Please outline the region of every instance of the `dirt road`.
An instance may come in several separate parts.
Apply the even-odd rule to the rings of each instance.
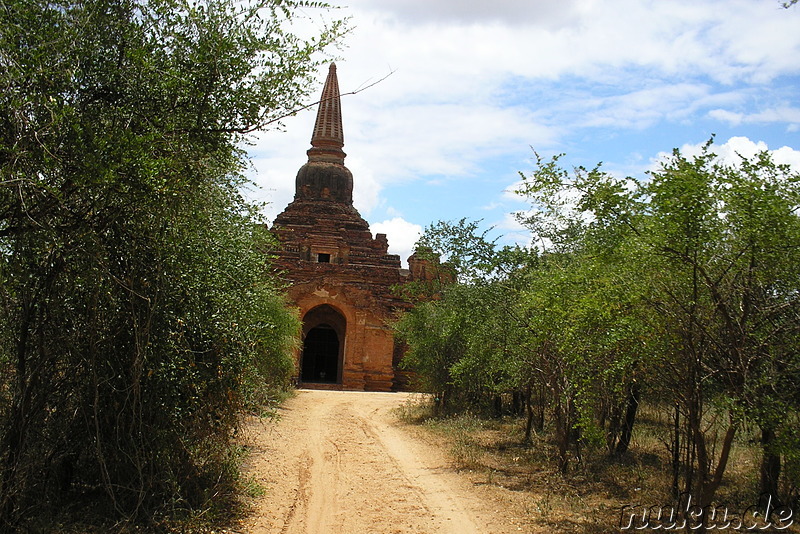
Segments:
[[[302,390],[281,408],[279,422],[258,423],[253,427],[252,448],[246,471],[268,490],[256,505],[253,514],[241,528],[249,534],[285,533],[290,534],[428,533],[479,534],[531,531],[517,520],[513,509],[498,488],[474,483],[465,474],[456,472],[444,451],[398,421],[394,409],[409,400],[409,394]]]

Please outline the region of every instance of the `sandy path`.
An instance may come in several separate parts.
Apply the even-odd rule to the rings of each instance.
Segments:
[[[452,469],[446,455],[432,444],[421,439],[399,422],[391,411],[407,400],[410,394],[302,390],[283,406],[278,423],[257,423],[252,428],[252,453],[245,470],[267,489],[266,495],[258,500],[253,514],[240,528],[250,534],[284,533],[288,534],[421,533],[479,534],[523,531],[510,511],[502,506],[504,496],[493,494],[493,488],[476,485]]]

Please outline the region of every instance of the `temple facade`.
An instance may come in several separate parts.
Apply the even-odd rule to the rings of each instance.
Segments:
[[[340,95],[335,64],[331,64],[322,94],[306,163],[297,173],[294,199],[275,220],[272,229],[280,244],[276,263],[289,283],[289,297],[298,308],[303,323],[302,346],[296,356],[297,381],[302,386],[330,387],[354,390],[389,391],[399,386],[395,368],[403,352],[395,342],[390,322],[408,304],[394,294],[392,287],[415,278],[411,273],[423,271],[412,256],[412,271],[401,268],[400,256],[388,253],[388,240],[385,234],[372,235],[369,226],[352,204],[353,176],[344,163],[345,158]]]

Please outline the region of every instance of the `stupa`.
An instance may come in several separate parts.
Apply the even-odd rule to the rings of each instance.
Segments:
[[[390,323],[408,304],[395,294],[393,287],[416,278],[410,272],[423,273],[412,256],[412,271],[401,268],[400,256],[388,253],[388,237],[381,233],[373,236],[367,223],[353,205],[353,175],[344,163],[345,157],[340,94],[335,63],[331,63],[320,101],[307,161],[297,173],[294,199],[274,221],[272,229],[280,244],[275,263],[289,283],[289,297],[298,308],[303,324],[303,343],[296,357],[298,383],[303,386],[337,388],[352,390],[388,391],[398,386],[397,364],[402,355],[402,348],[395,341]]]

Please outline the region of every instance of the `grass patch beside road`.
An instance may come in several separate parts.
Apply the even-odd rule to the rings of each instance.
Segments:
[[[523,444],[524,420],[513,417],[489,418],[466,414],[434,419],[431,404],[425,396],[421,397],[399,409],[398,415],[402,420],[421,429],[449,453],[454,468],[470,477],[474,484],[492,485],[504,489],[509,501],[522,502],[525,524],[546,527],[549,532],[607,533],[620,531],[621,508],[626,505],[652,506],[667,505],[673,501],[670,489],[671,465],[667,447],[662,439],[665,422],[658,417],[658,411],[644,405],[628,453],[620,459],[611,458],[604,450],[581,450],[582,459],[575,458],[568,473],[564,476],[558,471],[554,441],[547,428],[540,434],[534,434],[531,444]],[[750,433],[742,432],[742,437],[734,445],[725,478],[716,500],[735,513],[744,510],[755,503],[758,481],[753,478],[753,462],[760,462],[760,449]],[[782,532],[800,532],[796,520],[794,525]]]

